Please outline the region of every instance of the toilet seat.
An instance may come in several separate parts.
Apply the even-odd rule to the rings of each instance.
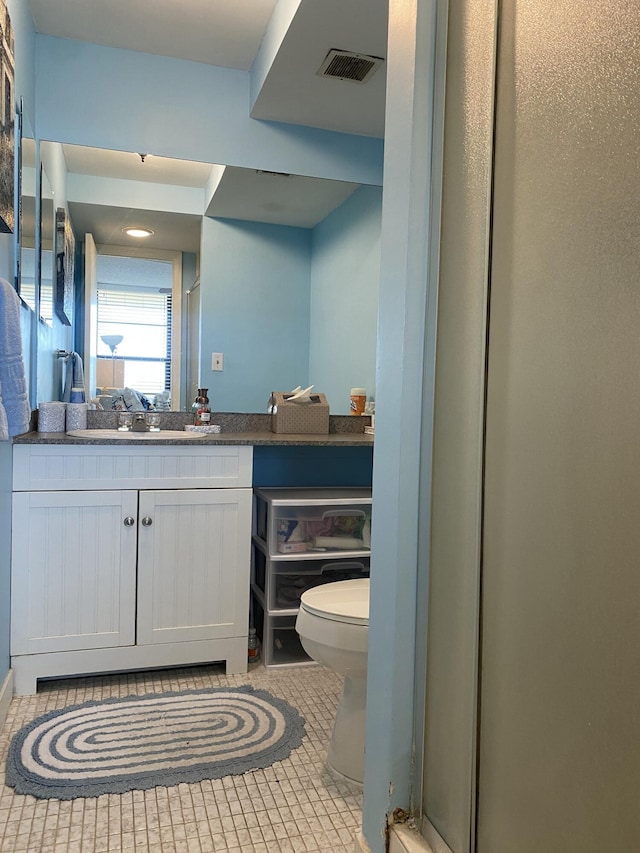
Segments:
[[[370,582],[367,578],[324,584],[313,588],[303,593],[300,600],[300,605],[306,612],[323,619],[360,626],[368,626],[369,616],[369,600]]]

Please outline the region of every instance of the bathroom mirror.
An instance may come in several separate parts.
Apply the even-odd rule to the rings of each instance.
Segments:
[[[41,162],[40,167],[40,205],[38,249],[38,276],[40,296],[39,303],[40,320],[50,326],[53,322],[53,294],[54,272],[55,221],[54,210],[54,197],[51,184]]]
[[[19,294],[24,303],[32,310],[36,311],[36,299],[35,288],[36,276],[35,250],[36,228],[36,194],[37,190],[36,167],[36,146],[26,116],[22,115],[23,133],[21,141],[21,166],[19,248],[18,286]]]
[[[355,384],[374,389],[381,188],[296,175],[175,160],[151,155],[42,142],[40,147],[55,146],[62,150],[67,171],[65,191],[69,215],[79,245],[91,234],[98,258],[118,256],[118,264],[104,264],[108,279],[95,284],[111,290],[126,286],[127,260],[180,254],[180,276],[174,276],[172,291],[173,377],[179,377],[181,391],[172,408],[189,409],[195,387],[208,387],[214,411],[265,412],[270,392],[313,384],[328,396],[333,414],[349,413],[349,388]],[[85,362],[112,356],[97,345],[84,351]],[[126,235],[128,226],[144,227],[153,233],[145,238]],[[126,330],[110,327],[107,331],[124,335],[116,354],[125,360]],[[222,353],[222,370],[213,370],[213,353]],[[150,279],[150,289],[167,292],[166,282],[160,285]],[[85,293],[86,305],[95,298]]]

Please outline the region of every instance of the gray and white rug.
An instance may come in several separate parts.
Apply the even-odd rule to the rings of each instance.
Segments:
[[[50,712],[35,719],[16,734],[9,747],[6,769],[6,784],[20,793],[40,798],[72,799],[176,784],[245,773],[250,770],[266,767],[285,758],[301,744],[305,729],[304,721],[296,709],[280,698],[247,685],[239,688],[216,688],[92,701]]]

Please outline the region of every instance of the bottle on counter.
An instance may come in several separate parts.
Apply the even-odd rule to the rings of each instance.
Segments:
[[[248,638],[248,663],[256,662],[259,658],[259,645],[255,628],[250,628]]]
[[[194,425],[210,425],[211,419],[211,409],[209,404],[208,389],[202,388],[198,389],[196,398],[192,406],[192,410],[194,414]]]

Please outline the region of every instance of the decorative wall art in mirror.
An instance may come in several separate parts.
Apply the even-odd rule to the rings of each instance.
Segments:
[[[73,300],[75,253],[75,238],[71,224],[63,208],[56,208],[56,232],[55,236],[56,272],[55,309],[57,317],[66,325],[71,325],[73,317]]]
[[[0,0],[0,36],[1,40],[0,51],[0,233],[13,233],[15,224],[14,195],[15,138],[15,115],[14,92],[15,61],[14,54],[14,35],[9,14],[5,0]]]
[[[14,214],[15,218],[14,239],[14,287],[19,294],[20,268],[20,255],[21,211],[22,162],[21,153],[23,103],[21,98],[19,109],[16,110],[14,128],[15,128],[14,167]]]
[[[42,141],[40,146],[60,147],[66,167],[66,209],[87,264],[76,272],[76,286],[83,289],[85,306],[97,311],[97,291],[128,287],[126,258],[166,260],[168,253],[181,259],[173,274],[171,332],[171,407],[189,410],[193,387],[208,387],[214,411],[265,412],[271,391],[311,385],[328,397],[332,414],[349,414],[350,387],[366,387],[370,398],[374,396],[382,187],[297,175],[179,160]],[[97,387],[97,362],[113,357],[107,349],[102,353],[98,332],[77,315],[73,323],[85,324],[84,367],[92,391]],[[144,227],[153,233],[144,238],[128,236],[130,226]],[[212,352],[223,353],[223,370],[213,370]],[[119,258],[118,264],[102,262],[106,255]],[[124,338],[116,357],[125,357]],[[125,335],[125,330],[110,328],[109,333]],[[89,263],[94,244],[97,263]],[[179,397],[173,392],[177,381],[181,389]],[[169,286],[155,282],[157,292]]]
[[[47,174],[41,164],[40,173],[40,221],[38,247],[39,271],[39,311],[40,319],[50,327],[53,322],[54,249],[55,235],[54,206],[53,192]]]
[[[36,194],[37,190],[36,169],[36,146],[26,119],[22,116],[22,134],[20,152],[20,209],[18,287],[20,296],[23,301],[34,312],[36,308],[36,289],[35,285],[36,277],[35,251],[36,229]]]

